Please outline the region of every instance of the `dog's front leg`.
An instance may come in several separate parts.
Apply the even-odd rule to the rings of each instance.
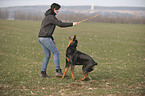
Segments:
[[[65,76],[67,72],[70,65],[69,63],[68,63],[63,74],[63,75],[61,79],[63,79]]]
[[[72,65],[71,66],[71,73],[73,80],[75,80],[74,73],[74,67],[76,66]]]
[[[65,76],[70,66],[69,62],[70,62],[69,58],[67,56],[66,59],[66,63],[65,70],[61,79],[63,79]]]
[[[74,59],[73,56],[70,60],[71,68],[71,73],[73,80],[75,80],[74,73],[74,67],[75,67],[74,63]]]
[[[74,58],[73,57],[71,58],[70,56],[69,62],[71,66],[71,75],[73,79],[74,80],[75,80],[74,73],[74,66],[75,68],[74,63]]]

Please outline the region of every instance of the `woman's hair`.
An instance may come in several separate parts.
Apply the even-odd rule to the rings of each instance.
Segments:
[[[58,10],[62,7],[58,4],[56,3],[54,3],[51,5],[51,9],[53,9],[54,11],[54,9]]]

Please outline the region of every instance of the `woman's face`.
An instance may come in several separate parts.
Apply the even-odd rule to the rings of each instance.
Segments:
[[[59,12],[59,8],[58,10],[54,9],[54,12],[57,14]]]

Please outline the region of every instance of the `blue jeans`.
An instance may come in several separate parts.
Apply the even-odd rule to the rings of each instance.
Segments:
[[[59,58],[59,52],[51,38],[43,38],[39,37],[39,41],[43,49],[45,56],[43,60],[42,66],[42,70],[40,71],[46,71],[47,66],[50,58],[51,56],[51,51],[53,53],[54,57],[54,61],[55,67],[56,69],[60,69]]]

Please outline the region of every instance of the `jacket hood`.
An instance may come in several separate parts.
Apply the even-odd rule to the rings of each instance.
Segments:
[[[45,16],[50,15],[56,15],[56,14],[52,9],[48,9],[45,14]]]

